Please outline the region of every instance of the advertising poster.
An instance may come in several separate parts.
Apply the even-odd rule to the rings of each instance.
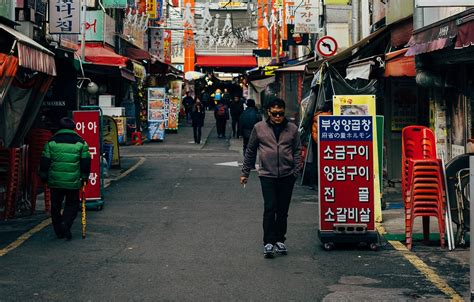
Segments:
[[[91,169],[89,177],[89,181],[86,187],[85,194],[87,200],[101,200],[101,183],[100,160],[101,149],[100,142],[100,112],[95,110],[89,111],[73,111],[73,118],[76,124],[76,132],[85,140],[89,147],[89,151],[91,156]]]
[[[166,128],[168,121],[169,104],[166,94],[166,89],[159,87],[152,87],[148,89],[148,139],[153,140],[164,140],[164,131]]]
[[[164,121],[161,121],[157,122],[149,122],[148,125],[148,139],[150,140],[157,141],[163,141],[165,137],[165,125]]]
[[[116,168],[120,168],[120,153],[118,137],[118,133],[117,124],[114,118],[107,116],[103,116],[103,141],[104,145],[107,144],[111,144],[113,147],[113,153],[112,158],[111,167]]]
[[[376,114],[375,95],[334,95],[333,100],[333,115],[342,115],[344,116],[351,115],[372,116],[375,119]],[[380,187],[381,183],[380,179],[381,171],[379,168],[378,159],[378,152],[374,152],[374,168],[373,173],[378,176],[374,179],[374,200],[375,222],[382,222],[381,195]],[[373,149],[378,150],[377,128],[373,126]]]
[[[319,171],[319,194],[320,232],[334,232],[338,227],[348,224],[355,228],[361,228],[370,231],[375,230],[374,207],[375,194],[374,185],[376,179],[374,171],[375,164],[374,131],[373,117],[369,116],[329,116],[319,115],[318,145]]]
[[[182,93],[182,81],[170,81],[170,89],[168,93],[169,97],[169,105],[168,120],[167,129],[172,130],[177,130],[178,128],[179,116],[180,108]]]
[[[126,144],[127,142],[127,118],[125,117],[114,117],[117,127],[118,139],[119,144]]]

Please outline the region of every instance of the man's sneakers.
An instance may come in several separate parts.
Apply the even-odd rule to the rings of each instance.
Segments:
[[[269,243],[264,246],[264,258],[273,258],[274,256],[274,246],[271,244]]]
[[[275,252],[280,255],[287,255],[287,249],[284,243],[280,242],[276,242],[275,247]]]
[[[264,246],[264,257],[267,258],[272,258],[275,256],[275,252],[278,255],[287,255],[287,249],[284,243],[280,242],[276,242],[275,245],[269,243]]]

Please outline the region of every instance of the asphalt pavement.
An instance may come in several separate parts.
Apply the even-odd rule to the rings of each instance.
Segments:
[[[176,134],[167,134],[164,142],[148,142],[141,146],[121,146],[121,168],[110,171],[104,192],[105,206],[102,211],[88,211],[88,238],[80,240],[80,221],[76,219],[71,242],[55,239],[50,224],[32,233],[32,228],[48,220],[40,201],[35,215],[0,223],[0,301],[256,301],[412,301],[420,299],[434,301],[469,298],[469,248],[459,248],[454,251],[440,248],[436,238],[427,243],[416,241],[412,252],[403,251],[396,244],[404,241],[404,215],[396,190],[392,190],[387,209],[383,213],[385,234],[380,237],[378,252],[359,246],[343,246],[326,252],[317,238],[318,218],[317,192],[296,184],[289,214],[288,241],[289,255],[269,260],[262,257],[262,199],[258,178],[253,171],[245,189],[239,185],[242,140],[232,138],[218,139],[211,114],[207,115],[202,144],[194,144],[191,127],[182,125]],[[6,246],[21,242],[2,255]],[[419,224],[414,232],[422,232]]]

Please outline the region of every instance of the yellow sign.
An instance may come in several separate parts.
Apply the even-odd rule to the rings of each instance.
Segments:
[[[268,76],[272,76],[274,75],[274,71],[278,69],[280,67],[278,66],[265,66],[264,69],[264,74]]]
[[[376,120],[376,116],[375,95],[333,95],[333,115],[355,115],[372,116],[374,121]],[[379,167],[378,152],[374,152],[374,216],[376,222],[382,222],[381,194],[380,190]],[[377,127],[373,126],[373,133],[374,141],[373,150],[378,150],[377,131]]]
[[[148,15],[150,19],[156,19],[157,17],[157,1],[155,0],[148,0],[147,3],[147,15]]]
[[[350,2],[350,0],[324,0],[324,5],[348,5]]]
[[[239,7],[243,4],[240,2],[234,2],[222,1],[218,3],[220,7]]]

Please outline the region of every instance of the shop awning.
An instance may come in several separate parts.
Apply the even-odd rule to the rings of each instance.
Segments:
[[[434,51],[443,49],[453,45],[453,41],[458,31],[455,18],[447,18],[415,31],[407,45],[409,48],[406,54],[408,56],[412,56]]]
[[[108,48],[101,43],[86,43],[85,50],[85,63],[89,63],[99,65],[112,66],[121,67],[125,67],[128,60],[128,58],[120,55],[116,54],[112,49]],[[75,53],[81,58],[81,50],[80,49]]]
[[[408,50],[409,49],[405,48],[400,50],[392,52],[385,54],[385,66],[384,77],[400,77],[404,76],[411,77],[415,77],[416,75],[414,56],[405,56]]]
[[[36,71],[44,73],[52,76],[56,76],[55,62],[54,57],[54,53],[50,51],[32,39],[25,35],[3,24],[0,24],[0,30],[12,36],[18,43],[17,49],[18,53],[19,65],[20,66]]]
[[[275,76],[273,76],[268,78],[257,80],[251,81],[250,83],[254,90],[259,93],[263,91],[268,85],[274,82],[275,82]]]
[[[304,65],[295,65],[293,66],[283,67],[276,70],[274,71],[277,72],[304,72],[306,68],[306,66]]]
[[[151,60],[151,56],[149,52],[142,49],[130,47],[129,47],[127,48],[126,49],[126,54],[129,58],[140,61],[141,60],[145,60],[149,61]]]
[[[255,57],[251,56],[204,56],[198,55],[196,59],[196,67],[225,67],[248,68],[257,67],[257,61]]]
[[[460,49],[468,47],[474,45],[474,15],[471,20],[466,23],[460,25],[458,29],[458,35],[456,40],[455,49]]]

